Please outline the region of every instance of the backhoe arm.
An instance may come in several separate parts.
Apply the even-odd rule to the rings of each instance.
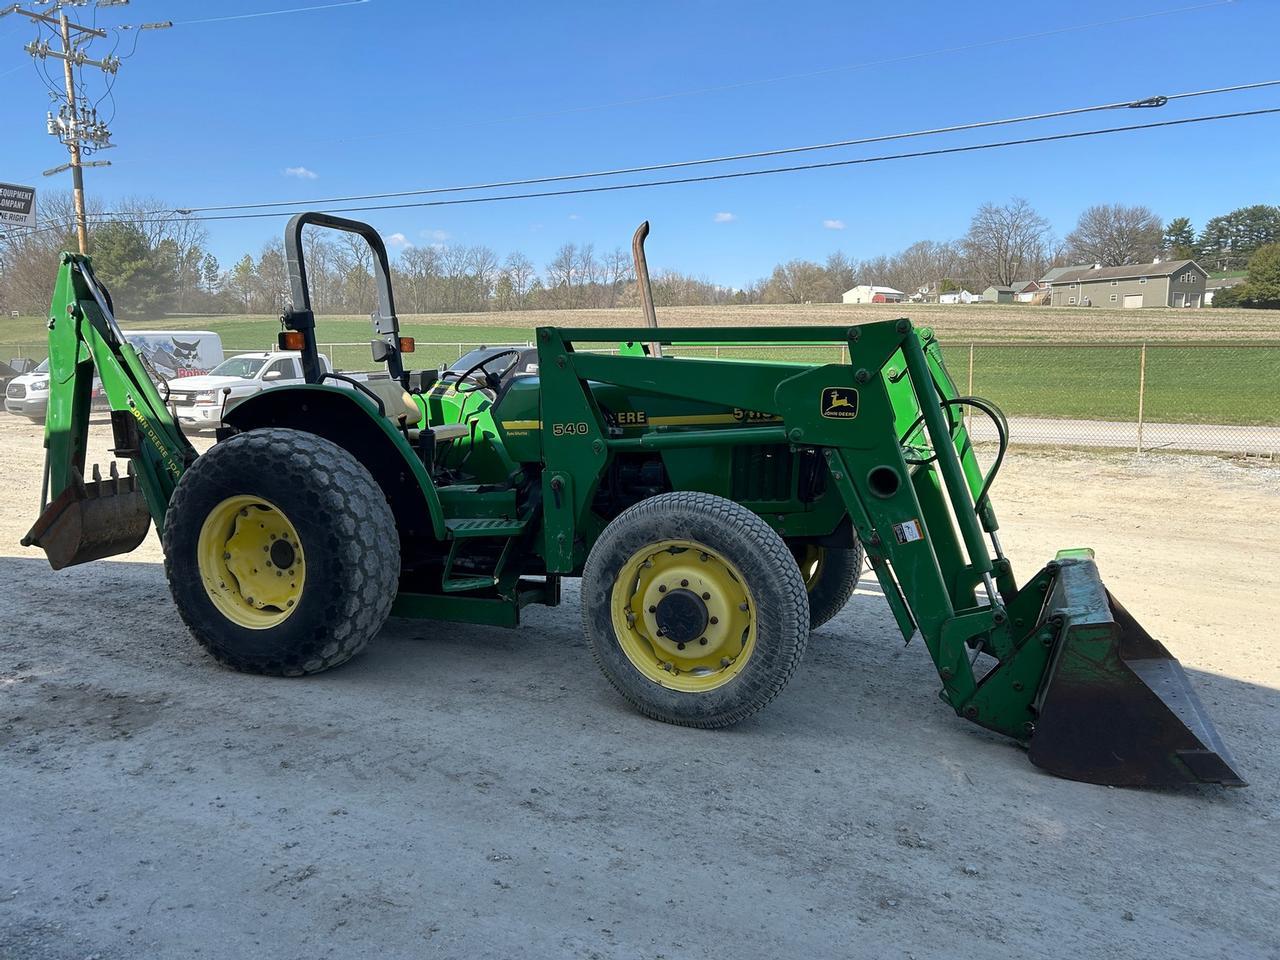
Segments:
[[[161,531],[168,502],[182,473],[197,455],[173,420],[143,362],[116,323],[108,295],[96,281],[89,258],[64,253],[54,292],[48,325],[50,397],[45,427],[46,463],[41,499],[42,513],[22,543],[43,547],[54,569],[133,550],[144,537],[152,517]],[[91,480],[84,479],[95,370],[111,411],[115,456],[130,460],[129,472],[121,478],[113,460],[106,479],[95,465]]]

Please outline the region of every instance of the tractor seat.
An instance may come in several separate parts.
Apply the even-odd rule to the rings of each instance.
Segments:
[[[421,421],[421,412],[417,404],[398,381],[390,379],[368,380],[364,385],[381,400],[387,417],[397,423],[405,427],[414,427]]]

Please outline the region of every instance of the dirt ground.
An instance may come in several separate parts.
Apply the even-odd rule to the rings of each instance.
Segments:
[[[1209,458],[1014,452],[994,492],[1006,548],[1025,578],[1063,546],[1094,545],[1109,588],[1182,660],[1250,784],[1246,789],[1124,790],[1056,780],[1030,765],[1018,747],[954,717],[937,698],[938,681],[920,642],[903,647],[873,580],[813,639],[805,662],[781,698],[752,721],[720,733],[666,727],[633,714],[596,671],[581,637],[576,583],[559,609],[529,609],[521,632],[394,620],[356,662],[306,681],[256,678],[220,670],[192,641],[172,608],[154,536],[133,555],[52,574],[40,554],[17,544],[36,512],[41,460],[38,428],[0,414],[0,598],[5,622],[0,634],[0,959],[165,958],[771,958],[1280,957],[1280,654],[1273,627],[1280,588],[1280,467]]]

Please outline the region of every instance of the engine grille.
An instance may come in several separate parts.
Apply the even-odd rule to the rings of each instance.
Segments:
[[[17,383],[10,383],[7,387],[6,396],[10,398],[19,399],[25,398],[26,394],[26,389],[25,384]]]

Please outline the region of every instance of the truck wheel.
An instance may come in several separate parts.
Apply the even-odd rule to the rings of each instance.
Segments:
[[[215,445],[187,470],[177,487],[166,514],[163,540],[166,572],[178,611],[194,637],[219,662],[238,671],[279,676],[311,675],[344,662],[359,652],[384,624],[397,591],[400,570],[398,534],[389,504],[371,474],[343,448],[306,432],[275,428],[250,431]]]
[[[783,540],[760,517],[734,502],[707,493],[679,492],[651,497],[621,513],[604,531],[589,554],[582,581],[584,630],[599,666],[616,689],[643,714],[666,722],[709,729],[731,725],[759,711],[781,692],[802,658],[809,632],[808,600],[800,573]]]
[[[795,544],[791,549],[805,583],[810,605],[810,629],[816,629],[827,622],[843,609],[855,590],[864,560],[864,552],[860,543],[851,548],[822,547],[812,544]]]

